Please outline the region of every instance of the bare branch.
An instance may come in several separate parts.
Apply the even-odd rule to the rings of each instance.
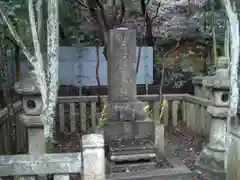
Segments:
[[[10,20],[2,8],[0,6],[0,13],[8,27],[10,32],[18,45],[22,50],[24,54],[26,57],[30,62],[31,64],[34,60],[35,62],[35,56],[33,56],[22,41],[14,28],[14,27],[11,22]]]
[[[37,26],[38,32],[37,30],[39,38],[40,39],[41,39],[42,31],[43,16],[43,8],[42,10],[43,6],[43,0],[38,0],[35,6],[36,6],[37,16]]]
[[[84,4],[84,3],[79,0],[77,1],[76,1],[79,5],[85,8],[88,8],[88,6]]]
[[[39,38],[38,36],[36,22],[35,17],[33,4],[33,0],[29,0],[28,4],[29,16],[31,27],[33,44],[35,51],[35,57],[37,61],[33,62],[32,64],[34,68],[34,70],[37,76],[39,83],[39,87],[42,97],[43,105],[45,106],[42,108],[46,108],[47,96],[47,91],[46,78],[44,70],[44,66],[42,53],[41,51]]]
[[[117,16],[118,12],[116,4],[116,0],[112,0],[112,8],[114,13],[113,14],[112,20],[111,23],[111,27],[112,29],[114,25],[117,20]]]
[[[139,47],[137,60],[136,71],[137,74],[138,72],[140,61],[141,54],[142,46],[142,45],[139,46]]]
[[[35,55],[41,66],[43,69],[43,59],[41,51],[39,38],[38,36],[36,23],[34,11],[33,4],[33,0],[29,0],[28,7],[29,12],[29,16],[31,28],[32,34],[33,44],[35,51]]]
[[[174,48],[173,48],[169,51],[165,53],[162,59],[162,66],[161,79],[161,83],[159,89],[159,101],[162,105],[163,106],[162,102],[163,100],[163,92],[162,92],[164,81],[165,65],[165,59],[168,54],[176,50],[179,46],[179,40]],[[163,110],[161,107],[161,111],[160,115],[162,115],[162,110]]]
[[[178,49],[180,44],[179,45],[180,41],[179,39],[178,41],[175,47],[174,47],[168,51],[164,54],[163,59],[165,59],[167,55]]]
[[[121,0],[121,11],[119,21],[119,22],[121,25],[123,21],[125,16],[126,9],[124,1],[125,0]]]
[[[92,17],[95,19],[98,26],[98,28],[100,32],[100,34],[104,37],[104,41],[106,41],[104,34],[105,34],[107,30],[106,30],[104,25],[103,24],[101,19],[98,15],[95,9],[89,7],[89,11]],[[86,19],[89,21],[87,22],[91,22],[89,19],[89,18],[86,17]],[[94,27],[96,27],[95,24]],[[90,23],[92,24],[94,23]]]
[[[155,16],[151,19],[154,20],[158,17],[158,13],[160,8],[162,4],[162,0],[161,2],[159,2],[157,7]]]
[[[103,38],[104,42],[107,42],[107,39],[106,34],[108,30],[104,24],[103,18],[102,16],[98,14],[96,9],[98,5],[97,5],[95,0],[94,1],[88,0],[88,8],[91,15],[96,21],[96,22],[98,26],[99,31],[100,29],[100,33]]]
[[[89,7],[80,0],[64,0],[72,4],[73,6],[75,2],[80,6],[85,7],[83,8],[87,8]]]
[[[96,0],[96,2],[98,6],[100,9],[100,11],[103,21],[104,24],[106,29],[109,29],[109,27],[106,14],[105,15],[105,10],[103,4],[99,1],[101,0]]]

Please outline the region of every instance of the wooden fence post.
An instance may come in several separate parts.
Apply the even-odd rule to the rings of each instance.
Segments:
[[[104,142],[104,138],[102,134],[90,134],[82,136],[83,162],[83,179],[86,180],[105,180],[105,161]]]

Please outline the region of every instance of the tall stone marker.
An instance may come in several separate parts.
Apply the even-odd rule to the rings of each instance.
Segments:
[[[136,89],[136,68],[137,64],[136,49],[136,31],[124,28],[111,29],[109,33],[108,64],[108,120],[105,126],[105,141],[109,148],[109,152],[108,157],[113,164],[120,161],[137,161],[140,159],[155,159],[154,134],[154,123],[151,121],[145,121],[144,103],[136,99],[137,92]]]
[[[108,91],[109,113],[109,120],[112,121],[131,120],[128,118],[135,118],[138,120],[144,120],[144,106],[143,102],[137,100],[136,95],[137,94],[136,87],[136,68],[137,64],[136,51],[136,31],[125,28],[119,28],[110,30],[109,46],[108,53],[109,60],[108,61]]]

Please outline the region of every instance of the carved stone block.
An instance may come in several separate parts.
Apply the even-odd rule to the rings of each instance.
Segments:
[[[144,107],[144,103],[140,101],[136,100],[138,101],[130,102],[109,102],[108,115],[109,122],[110,121],[127,121],[144,120],[145,118]]]

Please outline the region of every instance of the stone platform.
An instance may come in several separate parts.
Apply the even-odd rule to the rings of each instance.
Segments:
[[[192,180],[195,176],[196,178],[196,174],[191,171],[183,164],[179,161],[178,163],[169,161],[168,164],[163,167],[160,167],[160,162],[156,163],[157,162],[145,162],[133,164],[129,164],[117,165],[116,166],[112,168],[112,172],[108,173],[107,176],[107,180]]]
[[[188,169],[181,161],[174,158],[174,161],[170,159],[165,159],[163,154],[161,157],[157,157],[156,148],[153,140],[155,139],[154,122],[150,121],[138,121],[134,122],[109,122],[105,127],[105,137],[108,141],[107,164],[106,171],[107,169],[107,180],[177,180],[191,180],[195,174]]]
[[[192,172],[187,169],[183,168],[173,168],[171,169],[163,169],[151,171],[134,172],[118,173],[112,175],[107,177],[107,180],[192,180],[194,175]]]

